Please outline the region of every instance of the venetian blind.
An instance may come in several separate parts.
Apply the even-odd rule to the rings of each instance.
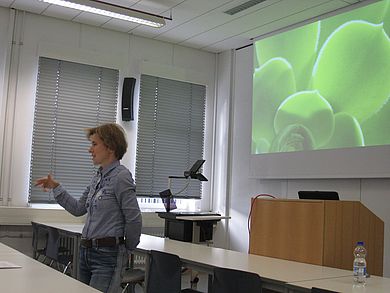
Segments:
[[[91,158],[88,152],[89,144],[84,131],[85,128],[94,127],[103,123],[116,121],[118,86],[118,70],[111,69],[40,57],[37,84],[37,89],[35,105],[30,176],[29,202],[54,202],[51,192],[43,192],[40,188],[34,187],[34,181],[38,178],[45,176],[50,172],[67,190],[74,197],[79,197],[89,183],[91,177],[95,171]]]
[[[138,122],[138,127],[135,176],[138,196],[145,196],[158,197],[160,192],[168,188],[168,176],[183,176],[183,172],[189,169],[196,160],[203,158],[205,111],[205,96],[206,90],[205,86],[191,83],[167,79],[148,75],[141,75],[140,96]],[[196,180],[191,180],[188,188],[176,197],[201,198],[201,183]],[[187,180],[173,179],[171,189],[174,194],[182,189],[186,185]]]

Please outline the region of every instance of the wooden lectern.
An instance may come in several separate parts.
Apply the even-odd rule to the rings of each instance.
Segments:
[[[357,241],[364,241],[367,252],[367,270],[368,274],[383,276],[384,226],[384,222],[358,201],[316,200],[288,200],[252,199],[253,206],[250,224],[251,228],[249,248],[249,253],[307,263],[351,270],[353,266],[353,251]]]

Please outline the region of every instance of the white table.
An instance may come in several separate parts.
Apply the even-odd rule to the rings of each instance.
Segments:
[[[0,254],[16,254],[20,253],[20,252],[0,242]]]
[[[334,278],[328,279],[307,281],[301,282],[296,282],[287,284],[288,292],[291,293],[309,293],[312,287],[316,287],[328,290],[345,293],[390,293],[390,279],[376,276],[372,276],[366,280],[366,286],[358,285],[354,284],[352,275],[348,277]]]
[[[223,267],[256,273],[261,277],[264,283],[264,287],[279,292],[286,292],[287,288],[291,288],[298,282],[312,282],[313,286],[320,287],[324,281],[334,278],[346,277],[346,279],[352,280],[352,271],[315,265],[249,254],[235,251],[201,245],[188,242],[179,241],[143,234],[142,233],[139,245],[137,246],[136,251],[148,256],[151,250],[162,251],[178,255],[181,259],[184,265],[195,270],[201,271],[212,274],[214,267]],[[80,238],[82,230],[83,224],[66,224],[60,223],[38,222],[42,225],[53,227],[71,234],[75,237]],[[75,260],[74,266],[77,266],[78,260]],[[307,290],[297,292],[308,292]]]
[[[21,268],[5,269],[0,269],[0,276],[1,292],[23,293],[28,292],[50,293],[54,292],[59,293],[66,293],[70,292],[75,293],[98,293],[99,291],[82,283],[43,264],[7,246],[1,243],[0,244],[0,260],[9,262],[21,266]]]
[[[66,237],[73,239],[73,258],[72,262],[73,266],[72,271],[72,276],[77,279],[78,275],[78,266],[79,252],[80,242],[82,231],[84,224],[57,223],[55,222],[41,222],[33,221],[37,226],[39,230],[39,226],[56,228],[60,234]],[[37,233],[37,231],[33,231],[33,233]],[[36,251],[36,247],[34,247],[34,251]]]
[[[213,238],[213,226],[219,221],[229,219],[231,218],[228,216],[221,216],[220,214],[209,212],[178,212],[180,213],[172,212],[157,212],[158,216],[163,219],[165,223],[164,228],[164,236],[176,240],[187,242],[210,244]]]
[[[267,257],[249,254],[240,252],[179,241],[142,234],[140,243],[135,250],[146,254],[152,250],[162,251],[178,255],[181,259],[184,265],[199,271],[204,271],[212,275],[213,267],[222,267],[229,268],[256,273],[261,277],[264,282],[264,288],[271,289],[280,292],[285,292],[286,288],[286,283],[309,280],[334,278],[345,276],[352,276],[352,271],[345,270],[302,263]]]
[[[224,216],[210,215],[208,216],[178,216],[175,218],[179,220],[196,221],[207,221],[216,220],[229,219],[232,217],[228,216]]]
[[[85,224],[79,223],[81,224],[66,223],[54,222],[34,221],[33,222],[35,223],[44,226],[55,228],[59,230],[60,231],[68,233],[72,233],[76,235],[81,235],[84,225]]]

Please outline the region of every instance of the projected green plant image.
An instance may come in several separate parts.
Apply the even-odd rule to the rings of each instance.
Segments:
[[[255,42],[254,50],[252,141],[252,154],[370,146],[390,144],[390,0],[378,2]]]

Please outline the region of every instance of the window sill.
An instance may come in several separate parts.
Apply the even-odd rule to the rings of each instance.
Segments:
[[[32,221],[61,222],[68,223],[83,223],[85,218],[86,217],[75,217],[68,213],[61,207],[52,207],[52,205],[45,205],[45,207],[41,206],[21,207],[10,207],[6,206],[0,207],[0,225],[30,225]]]
[[[28,207],[38,209],[48,209],[59,210],[63,210],[63,206],[62,208],[59,204],[49,204],[37,203],[33,203]]]

